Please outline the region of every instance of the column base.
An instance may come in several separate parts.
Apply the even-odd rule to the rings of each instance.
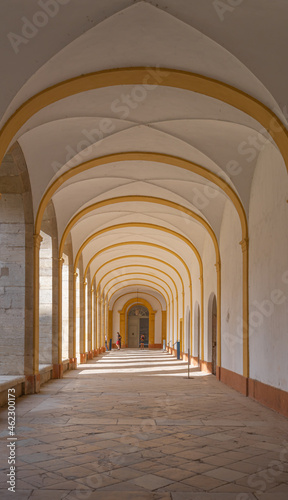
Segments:
[[[212,362],[209,362],[201,360],[200,363],[200,370],[206,373],[208,373],[212,374]]]
[[[69,361],[69,370],[72,370],[77,369],[77,358],[70,358]]]
[[[221,381],[219,380],[221,380],[221,368],[220,366],[216,366],[216,376],[217,380]]]
[[[93,357],[97,357],[98,355],[98,349],[94,349],[93,352]]]
[[[80,363],[83,364],[87,362],[87,353],[80,353]]]
[[[52,378],[55,379],[62,379],[63,377],[63,363],[59,364],[53,364]]]
[[[92,360],[93,358],[93,351],[89,351],[88,354],[88,360]]]
[[[25,382],[24,393],[25,395],[39,393],[40,391],[40,375],[39,373],[35,375],[29,375],[25,377]]]

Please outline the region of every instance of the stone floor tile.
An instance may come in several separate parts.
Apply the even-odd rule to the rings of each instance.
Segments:
[[[257,499],[262,500],[287,500],[288,490],[287,488],[287,492],[277,493],[273,492],[272,494],[270,493],[265,493],[255,494]]]
[[[120,482],[112,484],[111,484],[102,488],[100,488],[96,491],[122,491],[141,491],[139,492],[148,491],[144,489],[144,488],[130,482],[130,480]]]
[[[208,464],[204,463],[202,463],[199,461],[190,461],[192,462],[188,462],[185,464],[181,464],[180,463],[179,468],[189,471],[191,471],[197,474],[203,474],[203,473],[213,469],[215,469],[215,465]]]
[[[174,468],[168,468],[161,471],[154,473],[158,476],[173,480],[174,481],[181,481],[196,474],[190,471],[185,471],[185,470],[173,467]]]
[[[235,470],[236,471],[243,472],[247,474],[253,474],[259,471],[259,465],[248,463],[250,462],[241,461],[240,462],[232,463],[228,464],[227,467],[229,469]]]
[[[109,475],[108,474],[108,473],[97,474],[93,474],[91,475],[89,470],[89,475],[85,477],[80,478],[75,481],[78,482],[78,483],[94,490],[101,488],[121,482],[122,481],[118,478],[113,477]]]
[[[204,476],[206,475],[197,475],[190,478],[183,480],[182,482],[189,485],[193,487],[193,486],[204,491],[208,491],[213,489],[224,484],[226,484],[226,482],[215,478]]]
[[[56,458],[58,459],[52,459],[52,460],[34,463],[33,465],[38,467],[43,470],[53,472],[53,471],[57,471],[60,469],[67,468],[71,466],[70,462],[63,459],[62,459]]]
[[[254,489],[233,483],[228,483],[221,486],[214,489],[213,488],[213,493],[215,492],[219,492],[228,493],[226,492],[233,493],[238,493],[242,494],[247,493],[254,492]],[[246,500],[246,499],[243,495],[242,499],[240,496],[238,499],[236,495],[235,500]]]
[[[229,493],[219,492],[214,492],[210,493],[190,493],[192,494],[186,493],[172,493],[172,500],[255,500],[256,498],[252,493],[248,493],[242,494]],[[281,500],[283,499],[278,499]]]
[[[25,478],[25,482],[29,484],[31,489],[32,486],[34,488],[32,489],[39,488],[43,488],[49,486],[54,485],[63,481],[63,477],[57,474],[53,473],[48,473],[44,472],[44,473],[31,476]]]
[[[90,497],[89,495],[89,500],[147,500],[153,500],[153,495],[148,492],[143,492],[138,490],[124,491],[118,490],[120,491],[112,491],[106,490],[104,491],[91,492]],[[72,491],[64,500],[77,500],[77,498],[74,494]]]
[[[91,491],[91,488],[90,488],[84,484],[79,484],[81,483],[71,480],[66,480],[62,478],[62,482],[55,484],[43,487],[41,490],[52,490],[52,491],[56,489],[59,490],[65,490],[67,495],[67,491],[73,490],[76,491],[87,491],[87,490]],[[51,495],[52,497],[52,492]],[[87,493],[86,496],[87,498]],[[52,499],[53,500],[53,496]]]
[[[124,467],[124,468],[115,469],[110,472],[110,476],[113,477],[122,481],[128,481],[129,479],[133,479],[142,476],[146,474],[146,472],[128,467]]]
[[[184,458],[188,460],[194,460],[203,459],[208,456],[206,453],[202,453],[201,451],[193,450],[186,450],[176,454],[177,457]]]
[[[155,475],[151,474],[147,474],[136,479],[131,480],[132,483],[142,487],[148,490],[152,491],[157,489],[162,488],[167,485],[172,483],[174,481],[165,478],[159,477]]]
[[[211,456],[209,457],[204,457],[202,460],[202,462],[209,464],[214,465],[218,467],[222,466],[226,466],[230,464],[235,462],[235,459],[230,459],[223,457],[215,456]]]
[[[158,462],[164,465],[171,466],[183,466],[185,469],[184,465],[191,463],[187,460],[179,457],[174,456],[170,456],[166,457],[166,456],[158,459]]]
[[[171,500],[171,496],[169,492],[161,492],[159,489],[158,492],[153,494],[153,500]]]
[[[70,479],[81,478],[88,476],[90,472],[85,468],[81,466],[76,466],[72,467],[65,468],[58,470],[58,474],[70,480]]]
[[[189,493],[193,492],[197,492],[201,491],[197,488],[190,485],[188,485],[183,482],[174,482],[170,484],[169,484],[166,486],[157,490],[157,492],[189,492]]]
[[[232,482],[240,479],[246,476],[246,473],[241,472],[232,470],[227,468],[222,467],[220,468],[215,469],[205,472],[204,475],[214,478],[222,480],[226,482]]]
[[[269,492],[271,495],[275,493],[284,493],[284,492],[288,494],[288,482],[287,482],[277,485],[277,486],[270,489],[269,488]]]
[[[53,455],[45,453],[34,453],[30,455],[25,455],[21,457],[21,460],[28,463],[35,463],[52,460],[52,459],[56,458]]]
[[[57,490],[55,489],[52,491],[45,490],[41,489],[43,490],[34,490],[29,500],[51,500],[51,495],[53,500],[61,500],[65,498],[66,498],[67,492],[66,492],[62,490]]]
[[[6,489],[0,489],[0,496],[1,500],[11,500],[13,497],[13,500],[27,500],[31,497],[32,489],[30,490],[21,490],[20,488],[16,487],[15,493],[7,491],[7,487],[4,488]]]

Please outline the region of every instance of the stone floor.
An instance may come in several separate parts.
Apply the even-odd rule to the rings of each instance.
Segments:
[[[67,500],[218,500],[288,500],[288,420],[218,382],[215,377],[192,370],[188,380],[186,364],[161,351],[144,351],[127,349],[104,354],[75,371],[67,373],[64,379],[52,381],[42,387],[41,394],[16,399],[17,472],[16,493],[7,492],[7,408],[0,411],[1,454],[0,459],[0,499]]]

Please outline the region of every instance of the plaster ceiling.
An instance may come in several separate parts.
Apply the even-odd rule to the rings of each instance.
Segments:
[[[164,72],[155,86],[155,67],[198,73],[230,85],[248,94],[268,107],[287,125],[286,89],[288,76],[283,64],[288,39],[287,28],[288,3],[283,0],[258,0],[243,2],[221,15],[212,0],[148,0],[105,0],[59,0],[56,14],[50,16],[45,26],[19,47],[18,54],[12,49],[9,33],[23,33],[23,16],[31,21],[41,9],[40,1],[32,0],[9,0],[5,6],[1,28],[3,43],[0,50],[3,73],[0,100],[1,126],[29,98],[62,81],[92,72],[142,66],[147,68],[148,86],[115,84],[105,88],[94,89],[60,99],[37,112],[16,132],[11,145],[17,140],[22,148],[30,177],[35,220],[43,196],[53,182],[82,164],[108,155],[119,155],[71,175],[53,194],[52,199],[55,208],[59,243],[67,225],[75,215],[93,204],[116,198],[138,196],[148,198],[136,201],[126,200],[96,208],[80,218],[71,230],[74,259],[84,241],[95,232],[103,231],[83,249],[83,268],[98,251],[116,243],[143,241],[163,246],[179,255],[199,279],[199,265],[194,253],[176,233],[192,242],[202,258],[208,250],[215,253],[210,236],[201,224],[175,207],[155,203],[151,197],[178,204],[191,210],[205,221],[220,241],[224,210],[236,211],[226,190],[205,178],[205,172],[212,172],[226,183],[239,199],[248,217],[255,168],[277,146],[259,122],[247,114],[220,100],[194,92],[163,86]],[[183,264],[172,255],[156,247],[142,248],[131,243],[131,247],[109,250],[91,264],[90,273],[94,274],[106,259],[125,255],[125,250],[138,255],[131,264],[143,263],[145,253],[155,258],[163,258],[185,275]],[[201,174],[179,167],[176,161],[165,160],[159,155],[170,155],[204,167]],[[119,158],[120,153],[156,153],[160,157],[135,158]],[[134,291],[137,284],[137,272],[136,283],[125,289]],[[123,226],[108,231],[115,224]],[[163,227],[166,231],[161,231],[154,226]],[[211,267],[208,272],[215,273],[215,268]],[[108,266],[112,274],[114,265]]]

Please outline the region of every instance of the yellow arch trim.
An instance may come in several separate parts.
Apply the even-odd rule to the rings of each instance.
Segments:
[[[184,267],[187,273],[190,285],[192,283],[191,274],[189,269],[184,259],[175,252],[163,246],[153,243],[149,242],[133,241],[129,241],[127,242],[120,242],[109,246],[104,248],[99,251],[92,257],[87,265],[87,270],[93,261],[99,256],[103,253],[108,251],[112,249],[115,249],[122,246],[132,245],[136,245],[151,246],[170,253],[175,257],[180,260]],[[97,232],[92,235],[85,241],[81,247],[82,248],[81,252],[94,238],[96,238],[98,234]],[[74,267],[74,272],[76,273],[81,251],[77,257],[75,260]],[[136,257],[140,257],[149,258],[145,255],[140,255],[140,254]],[[94,275],[92,281],[95,279],[95,273]],[[154,258],[155,257],[149,257]]]
[[[156,279],[162,282],[166,285],[169,290],[171,294],[171,300],[173,297],[173,293],[172,289],[168,283],[163,279],[154,275],[154,274],[142,272],[128,272],[124,274],[120,276],[122,277],[136,275],[135,279],[137,282],[137,276],[148,276]],[[112,281],[117,280],[117,276],[109,280],[105,285],[105,289]],[[105,297],[104,300],[106,301],[108,297],[108,296],[110,289],[105,293]],[[178,300],[177,288],[176,286],[176,297]],[[115,283],[112,287],[116,285]],[[146,267],[150,267],[152,266],[148,266]],[[158,282],[153,282],[156,283]],[[104,289],[103,292],[104,293]]]
[[[105,228],[95,233],[98,236],[106,233],[112,230],[124,228],[129,227],[140,227],[151,228],[159,230],[165,232],[181,239],[188,245],[195,255],[198,261],[200,270],[201,294],[201,340],[203,348],[202,351],[204,357],[204,294],[203,271],[203,265],[201,257],[198,251],[191,241],[185,237],[174,231],[170,229],[159,226],[153,224],[143,223],[124,223]],[[221,313],[221,301],[219,296],[219,302],[217,299],[217,304],[219,304],[220,313]],[[220,280],[220,273],[218,273],[218,284]],[[61,326],[59,320],[59,338]],[[219,354],[221,343],[219,343]],[[61,285],[59,281],[59,288]],[[219,330],[219,337],[220,335],[220,328]],[[220,319],[221,315],[219,313]],[[220,367],[219,360],[218,362]]]
[[[111,270],[104,275],[100,280],[97,287],[97,293],[99,293],[99,287],[101,287],[102,280],[104,280],[107,276],[113,272],[121,269],[126,268],[138,267],[148,269],[153,269],[160,273],[165,275],[171,280],[174,286],[176,295],[175,294],[177,305],[177,338],[178,340],[179,330],[178,320],[179,312],[179,298],[178,289],[176,283],[172,277],[167,273],[153,266],[144,265],[140,264],[132,264],[118,267]],[[148,256],[142,258],[145,258],[151,259],[160,262],[174,270],[178,276],[180,280],[182,287],[182,303],[183,315],[184,313],[184,307],[185,305],[184,300],[185,292],[184,283],[182,278],[178,271],[171,265],[160,259]],[[121,256],[117,258],[112,259],[103,264],[95,273],[92,280],[93,281],[100,269],[112,262],[118,260],[128,258],[139,257],[136,255],[129,255],[125,256]],[[103,285],[103,292],[106,286],[107,285]],[[107,293],[104,299],[107,300]],[[88,268],[85,269],[88,271]],[[138,274],[137,272],[134,274]],[[111,281],[111,279],[107,284]],[[154,277],[158,278],[157,276]],[[118,279],[117,278],[112,279]]]
[[[172,282],[175,288],[176,292],[176,297],[178,297],[178,293],[176,284],[173,278],[167,273],[153,266],[149,266],[144,264],[132,264],[130,265],[126,265],[122,266],[112,269],[104,275],[99,282],[97,288],[97,293],[99,293],[99,287],[101,286],[102,280],[106,278],[110,274],[115,271],[125,268],[139,267],[153,269],[167,276]],[[182,288],[182,292],[184,295],[184,283],[181,276],[175,268],[171,265],[160,259],[148,256],[144,257],[145,258],[158,261],[166,265],[175,271],[179,277],[181,282]],[[96,276],[97,272],[106,265],[110,264],[112,262],[117,260],[138,257],[137,255],[128,255],[126,256],[121,256],[117,258],[109,260],[99,268],[95,273],[92,282]],[[103,292],[106,286],[107,285],[103,285]],[[184,301],[183,303],[183,310],[184,308]],[[105,301],[107,297],[106,295]]]
[[[174,270],[180,280],[183,290],[184,286],[184,282],[180,274],[175,267],[159,258],[148,256],[136,255],[128,254],[128,255],[116,257],[112,259],[108,260],[98,268],[93,277],[92,282],[100,270],[107,265],[118,260],[130,258],[141,258],[153,260],[160,262]],[[157,270],[158,268],[140,264],[130,264],[128,265],[124,265],[120,267],[114,268],[102,276],[101,280],[98,282],[97,291],[103,279],[109,274],[119,269],[130,267],[150,267]],[[176,288],[175,281],[171,278],[169,274],[161,270],[158,270],[169,277],[173,283]],[[88,266],[86,270],[88,273]]]
[[[155,299],[159,303],[161,310],[164,310],[162,305],[159,299],[153,295],[148,293],[149,292],[143,292],[143,291],[139,293],[141,293],[149,296]],[[134,292],[128,292],[119,296],[114,302],[111,310],[113,311],[113,309],[118,300],[120,300],[120,298],[122,298]],[[167,311],[167,303],[165,297],[160,294],[165,302],[166,308]],[[109,300],[110,303],[114,294],[118,292],[117,291],[115,293],[114,291]],[[126,285],[125,287],[121,287],[121,289],[126,289],[127,287]],[[156,290],[155,288],[152,289]],[[152,288],[151,286],[150,288]],[[109,304],[108,305],[109,307]]]
[[[136,281],[143,282],[152,283],[157,286],[164,291],[167,296],[167,302],[171,303],[172,321],[172,327],[173,329],[171,333],[174,340],[174,329],[175,325],[174,320],[174,299],[171,287],[166,283],[166,281],[153,275],[150,273],[141,273],[126,273],[121,277],[127,276],[131,276],[136,274],[136,278],[126,278],[116,283],[112,284],[105,295],[104,302],[109,302],[109,294],[112,289],[119,284],[130,281]],[[179,317],[178,306],[178,294],[176,297],[176,324],[178,330],[178,321]],[[171,302],[169,296],[167,292],[164,287],[155,281],[156,279],[163,283],[168,287],[171,294]],[[147,276],[155,279],[150,280],[141,276]],[[112,278],[105,286],[109,285],[115,278]],[[177,288],[175,293],[177,294]],[[178,338],[178,331],[177,336]]]
[[[243,238],[247,237],[248,233],[248,225],[245,211],[241,201],[234,189],[223,179],[208,169],[188,160],[175,156],[161,153],[139,152],[124,152],[104,156],[90,160],[70,169],[57,178],[48,188],[41,200],[36,217],[35,228],[35,234],[40,233],[41,225],[44,213],[48,203],[57,190],[68,180],[81,173],[96,167],[102,166],[111,163],[117,163],[125,161],[141,161],[154,162],[163,164],[167,164],[195,173],[216,185],[229,197],[237,212],[240,220]]]
[[[125,202],[136,202],[138,201],[148,203],[154,203],[172,207],[190,216],[202,224],[207,230],[212,239],[215,248],[216,258],[220,263],[220,254],[216,236],[213,230],[206,221],[189,209],[181,205],[164,199],[144,196],[124,196],[122,197],[117,197],[94,203],[83,209],[74,216],[67,225],[62,236],[59,248],[59,258],[62,257],[64,247],[67,236],[75,224],[84,216],[93,211],[103,207]],[[179,233],[175,233],[181,238],[192,243],[188,239],[183,237]],[[169,232],[173,235],[173,231],[169,229],[162,228]],[[197,250],[197,252],[201,261],[200,253]],[[129,223],[125,225],[129,227]],[[160,227],[159,225],[154,227]],[[194,249],[196,247],[192,245]]]
[[[175,252],[170,249],[154,243],[149,242],[133,241],[128,242],[120,242],[120,243],[111,245],[102,249],[95,254],[90,260],[87,266],[88,268],[93,260],[103,253],[111,249],[117,248],[120,246],[132,245],[136,245],[151,246],[162,250],[168,252],[178,259],[179,259],[185,268],[188,276],[190,289],[190,307],[191,313],[190,318],[190,322],[191,346],[192,344],[192,336],[193,314],[192,307],[193,309],[192,292],[192,279],[190,271],[184,259]],[[81,253],[86,246],[90,242],[95,238],[96,238],[99,233],[100,232],[96,232],[87,239],[83,244],[77,254],[74,264],[74,276],[76,276],[78,263]],[[76,344],[76,309],[73,305],[73,319],[74,341],[74,347]],[[73,284],[73,288],[74,304],[76,304],[76,283],[74,279]],[[93,277],[92,282],[94,281],[96,272]],[[114,226],[109,229],[113,230]],[[167,301],[166,303],[166,309],[167,307]]]
[[[184,289],[184,283],[182,278],[180,274],[176,268],[170,264],[161,259],[155,257],[142,255],[137,255],[127,254],[127,255],[116,257],[112,259],[108,260],[97,269],[93,276],[92,283],[95,278],[98,272],[104,267],[109,264],[118,260],[120,260],[130,258],[140,258],[152,260],[159,262],[160,262],[166,266],[171,268],[177,275],[178,276],[182,286],[182,289]],[[127,268],[128,267],[132,267],[132,265],[125,265],[118,268],[114,268],[104,275],[99,282],[97,288],[97,292],[99,287],[103,278],[108,274],[118,269],[122,269],[123,267]],[[85,271],[85,278],[87,273],[89,268],[89,264],[88,264]],[[161,270],[158,271],[163,273],[166,274],[170,279],[170,275]],[[136,264],[133,266],[137,267],[142,265],[141,264]],[[171,277],[171,279],[174,284],[174,281]],[[143,265],[143,267],[148,267],[144,265]],[[158,269],[156,268],[154,267],[154,269]]]
[[[153,289],[159,293],[161,294],[165,301],[167,307],[167,304],[170,304],[169,296],[166,290],[160,284],[156,283],[153,281],[142,278],[138,280],[142,282],[142,286]],[[111,290],[116,286],[127,281],[137,281],[137,279],[131,278],[123,280],[122,280],[115,284],[110,287],[107,293],[107,297],[108,296]],[[108,300],[108,304],[114,294],[118,292],[120,290],[134,285],[126,285],[124,286],[119,288],[114,292],[111,295]],[[150,285],[146,285],[145,282],[152,283],[159,288],[156,288]],[[164,294],[159,291],[160,288],[164,293]],[[173,301],[174,303],[174,298]]]
[[[22,104],[4,125],[0,132],[0,164],[9,145],[20,128],[36,113],[47,106],[60,100],[79,93],[91,90],[113,86],[142,84],[147,82],[147,68],[141,67],[128,67],[94,72],[69,79],[58,83],[41,91]],[[167,68],[154,68],[158,72],[164,72],[160,85],[180,89],[187,90],[211,97],[226,103],[244,112],[259,122],[269,133],[276,143],[283,157],[288,171],[288,132],[279,118],[268,107],[252,96],[228,84],[212,78],[194,73]]]
[[[188,245],[195,255],[198,261],[200,269],[200,274],[203,274],[203,266],[202,259],[197,249],[189,239],[182,235],[168,228],[164,228],[164,227],[153,224],[147,223],[136,223],[130,222],[132,223],[124,223],[111,226],[98,231],[96,234],[99,236],[113,230],[122,229],[129,227],[140,227],[154,229],[171,234],[177,238],[181,239],[183,241]]]

